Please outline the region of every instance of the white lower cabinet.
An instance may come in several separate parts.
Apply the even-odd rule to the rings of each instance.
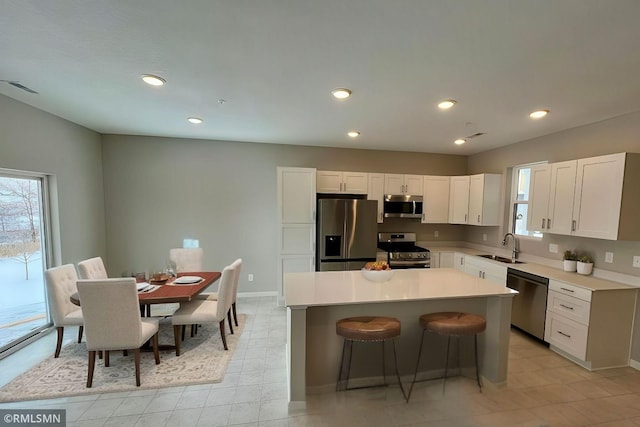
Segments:
[[[551,349],[590,370],[621,366],[628,366],[633,322],[637,289],[633,288],[595,291],[552,279],[549,283],[549,288],[545,326],[545,341],[550,344]]]
[[[462,253],[455,252],[453,255],[454,263],[453,267],[459,270],[464,271],[465,271],[465,255]]]
[[[464,271],[469,274],[501,285],[506,286],[507,267],[495,264],[475,256],[465,256],[464,265]]]

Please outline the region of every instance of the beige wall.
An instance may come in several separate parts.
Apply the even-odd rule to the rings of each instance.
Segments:
[[[106,256],[103,185],[102,184],[102,163],[100,135],[94,132],[4,96],[0,95],[0,168],[36,172],[54,175],[54,196],[57,196],[54,230],[59,237],[59,243],[55,256],[58,262],[73,263],[92,256]]]
[[[428,154],[306,147],[284,145],[112,135],[104,135],[103,140],[105,207],[107,223],[109,269],[111,274],[162,268],[166,263],[169,248],[181,245],[184,238],[197,238],[205,251],[205,268],[218,270],[238,257],[244,258],[243,273],[240,283],[240,292],[276,291],[276,166],[314,167],[319,169],[445,175],[466,173],[467,157]],[[432,226],[389,222],[385,227],[409,227],[420,235],[432,234]],[[441,239],[458,240],[463,236],[457,227],[445,225],[441,227]],[[250,283],[246,280],[249,273],[254,274],[255,281]]]

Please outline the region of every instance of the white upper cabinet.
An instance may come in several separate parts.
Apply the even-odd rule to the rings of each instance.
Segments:
[[[399,195],[410,195],[423,196],[423,176],[421,175],[386,174],[385,173],[384,194]]]
[[[550,191],[550,187],[551,165],[549,164],[536,165],[531,167],[530,178],[529,201],[527,220],[527,229],[531,231],[546,231],[548,222],[548,211]]]
[[[548,207],[547,232],[561,234],[571,234],[574,197],[575,191],[575,182],[577,161],[573,160],[569,161],[551,164],[550,187],[550,193]]]
[[[469,200],[470,176],[452,176],[450,179],[450,188],[449,211],[448,215],[449,223],[458,224],[467,224],[468,220]]]
[[[492,226],[499,225],[500,195],[502,175],[498,174],[479,174],[470,176],[469,203],[469,209],[468,224],[475,225]]]
[[[382,224],[383,220],[384,190],[384,185],[385,175],[381,173],[368,173],[368,191],[367,200],[375,200],[378,202],[377,209],[377,222]]]
[[[448,223],[450,183],[450,178],[447,176],[424,176],[423,181],[423,215],[421,221],[423,223]]]
[[[356,194],[367,194],[368,178],[368,174],[360,172],[326,171],[317,171],[316,180],[316,193],[333,193]]]

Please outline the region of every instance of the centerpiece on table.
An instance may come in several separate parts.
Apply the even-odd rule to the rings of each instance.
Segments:
[[[394,273],[390,268],[386,261],[367,262],[364,267],[361,271],[363,276],[368,280],[375,282],[384,282],[389,281],[392,277]]]

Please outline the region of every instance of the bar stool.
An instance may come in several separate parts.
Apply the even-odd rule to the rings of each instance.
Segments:
[[[336,386],[336,391],[373,387],[388,386],[386,379],[385,359],[384,355],[385,351],[385,341],[392,340],[393,344],[393,351],[396,375],[404,398],[406,399],[406,395],[401,381],[398,369],[395,340],[401,334],[401,324],[398,319],[390,317],[363,316],[359,317],[344,318],[336,322],[336,334],[344,338],[340,369],[338,379]],[[382,364],[383,382],[382,384],[349,388],[348,384],[350,373],[351,361],[354,341],[363,342],[381,342],[383,351]],[[345,358],[348,358],[348,360],[345,367]],[[344,387],[340,386],[344,381]]]
[[[482,316],[468,313],[458,312],[436,312],[422,315],[419,320],[423,331],[413,380],[408,394],[407,401],[409,400],[414,384],[421,381],[416,381],[417,374],[420,362],[425,332],[429,332],[448,337],[444,376],[443,383],[443,393],[444,395],[446,381],[448,370],[450,347],[452,337],[458,339],[458,360],[459,358],[459,337],[464,336],[474,335],[474,345],[476,372],[476,379],[481,392],[482,390],[482,385],[480,381],[478,359],[477,335],[486,329],[486,319]]]

